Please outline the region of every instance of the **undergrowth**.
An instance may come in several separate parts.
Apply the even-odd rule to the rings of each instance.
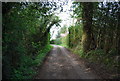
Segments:
[[[35,59],[30,58],[29,56],[25,56],[25,54],[22,58],[21,56],[23,62],[21,62],[20,66],[16,69],[13,68],[13,74],[12,72],[13,76],[12,74],[13,78],[10,78],[15,80],[20,79],[32,79],[32,78],[36,73],[35,69],[33,68],[40,65],[41,65],[46,55],[52,48],[52,46],[48,45],[47,45],[42,49],[40,49],[37,53],[37,57],[36,55]]]
[[[105,65],[107,65],[105,66],[109,69],[113,69],[115,65],[116,67],[117,65],[117,60],[115,60],[115,58],[114,53],[110,53],[110,51],[107,55],[104,51],[105,50],[100,49],[96,50],[92,50],[83,56],[93,62],[97,62],[102,63]]]
[[[79,46],[75,48],[71,48],[70,50],[74,53],[77,54],[82,58],[88,59],[89,62],[93,63],[97,63],[101,65],[104,65],[106,67],[104,68],[108,68],[106,69],[116,74],[114,75],[116,76],[112,76],[114,77],[112,78],[117,77],[117,75],[116,71],[120,70],[118,69],[120,66],[120,61],[119,63],[117,58],[116,60],[117,54],[116,56],[116,51],[114,49],[110,49],[112,50],[110,51],[106,54],[104,50],[102,49],[98,49],[89,51],[88,53],[84,53],[82,49],[83,48]]]
[[[60,44],[60,46],[62,46],[66,48],[70,48],[68,46],[64,44]]]

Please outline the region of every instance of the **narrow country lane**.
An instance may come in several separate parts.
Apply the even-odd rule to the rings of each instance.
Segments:
[[[97,76],[90,71],[90,68],[86,68],[84,64],[80,62],[79,57],[78,58],[72,55],[75,55],[73,54],[65,48],[61,46],[55,45],[53,45],[54,47],[49,54],[45,62],[41,68],[40,69],[38,74],[35,79],[100,79]]]

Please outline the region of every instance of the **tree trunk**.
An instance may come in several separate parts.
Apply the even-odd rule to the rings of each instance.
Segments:
[[[82,2],[83,9],[82,18],[84,19],[83,24],[83,31],[82,40],[83,50],[84,52],[88,52],[90,50],[91,38],[91,32],[92,22],[93,8],[93,3],[89,2],[84,2],[83,4]]]

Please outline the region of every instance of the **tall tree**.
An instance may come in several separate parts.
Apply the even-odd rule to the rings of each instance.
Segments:
[[[83,50],[84,52],[88,52],[90,50],[91,38],[91,32],[92,28],[91,30],[92,26],[92,21],[93,7],[93,3],[89,2],[83,2],[85,3],[81,3],[82,7],[82,12],[83,26],[83,31],[82,40]]]
[[[3,78],[8,79],[14,78],[12,79],[20,78],[24,79],[26,76],[30,76],[32,74],[31,69],[33,69],[33,66],[30,66],[34,63],[33,62],[38,54],[38,51],[40,51],[46,46],[49,44],[49,37],[50,39],[49,31],[52,26],[56,24],[57,25],[59,21],[59,18],[54,15],[53,10],[54,12],[54,7],[52,7],[57,5],[55,3],[47,2],[41,2],[37,3],[29,2],[15,2],[11,3],[9,2],[5,2],[7,3],[3,3],[2,8],[3,14],[2,18],[3,34],[2,32],[3,38],[2,44],[3,46],[3,66]],[[25,72],[28,71],[30,72]]]

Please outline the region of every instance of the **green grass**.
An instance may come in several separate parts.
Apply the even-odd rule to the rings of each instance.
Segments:
[[[67,48],[70,48],[68,46],[64,44],[61,44],[59,45]]]
[[[110,53],[106,54],[104,51],[105,50],[100,49],[98,50],[92,50],[85,55],[85,59],[86,58],[94,62],[104,63],[102,64],[107,65],[105,66],[109,69],[113,69],[115,65],[116,67],[117,63],[117,62],[114,57],[116,56],[114,55],[113,55]]]
[[[13,69],[13,73],[11,74],[13,74],[11,79],[14,79],[12,80],[17,81],[17,79],[32,79],[33,76],[36,75],[37,71],[36,73],[36,70],[33,68],[36,67],[42,64],[43,61],[47,54],[47,53],[54,47],[50,45],[46,45],[45,47],[37,52],[37,55],[34,60],[28,56],[23,56],[22,58],[22,62],[20,66],[21,67],[16,68],[18,69]]]
[[[92,50],[87,53],[84,53],[82,49],[80,47],[78,48],[74,48],[70,49],[73,53],[78,54],[80,57],[85,58],[89,60],[91,62],[102,64],[104,64],[106,67],[107,68],[110,70],[113,70],[115,68],[113,67],[118,65],[116,60],[115,59],[115,52],[113,51],[107,54],[105,53],[103,49]]]
[[[36,56],[36,58],[33,63],[38,66],[42,63],[46,55],[53,47],[54,46],[48,45],[47,46],[43,48],[43,50],[38,51],[38,56]]]

